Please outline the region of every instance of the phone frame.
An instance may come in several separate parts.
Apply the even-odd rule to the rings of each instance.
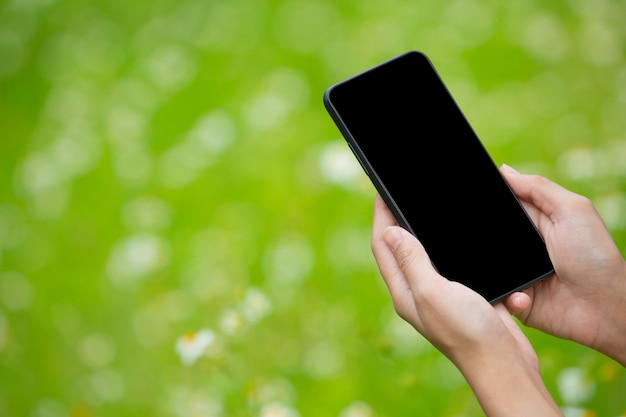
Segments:
[[[428,57],[420,51],[412,50],[382,62],[368,69],[332,85],[325,90],[323,97],[324,106],[346,141],[347,144],[376,189],[394,216],[399,225],[414,235],[416,234],[378,174],[354,137],[331,100],[332,91],[340,86],[388,64],[410,54],[418,54],[427,61],[429,65],[455,106],[474,135],[478,137],[434,66]],[[543,237],[517,197],[504,178],[483,143],[478,139],[480,145],[492,164],[493,168],[517,203],[519,207],[543,242]],[[553,267],[544,273],[506,292],[488,300],[491,304],[495,304],[514,292],[523,290],[555,273]]]

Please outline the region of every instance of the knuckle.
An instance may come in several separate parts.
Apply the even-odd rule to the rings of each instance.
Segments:
[[[534,174],[530,176],[532,177],[533,181],[541,185],[543,185],[550,184],[551,182],[548,178],[542,175]]]
[[[530,182],[532,184],[532,188],[536,191],[543,190],[548,190],[552,189],[555,185],[555,183],[547,177],[539,174],[532,174]]]
[[[531,176],[532,192],[538,193],[540,189],[541,190],[548,188],[553,184],[551,180],[544,176],[543,175],[533,174]]]
[[[572,194],[565,203],[563,202],[564,209],[571,213],[575,213],[577,212],[581,213],[586,212],[595,211],[594,205],[592,201],[588,198],[581,195],[576,194]]]
[[[576,194],[574,194],[572,198],[572,206],[573,206],[580,209],[587,210],[593,208],[593,202],[588,198],[584,196]]]
[[[396,251],[396,257],[398,261],[399,267],[404,271],[410,268],[411,265],[415,262],[417,255],[416,251],[409,245],[401,244]]]

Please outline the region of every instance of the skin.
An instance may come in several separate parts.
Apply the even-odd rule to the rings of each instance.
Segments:
[[[502,304],[493,307],[482,297],[463,285],[447,280],[434,270],[426,253],[417,239],[396,224],[395,219],[380,197],[376,199],[372,248],[381,272],[391,294],[395,308],[400,316],[411,324],[456,365],[468,381],[487,416],[562,416],[544,385],[539,372],[539,366],[536,354],[510,314]]]
[[[510,313],[514,313],[526,324],[595,348],[624,364],[625,329],[626,265],[599,216],[589,201],[541,177],[520,174],[506,166],[502,171],[514,192],[519,196],[546,241],[556,272],[553,276],[527,291],[513,294],[502,304],[492,305],[479,295],[463,285],[447,280],[435,271],[425,250],[415,237],[399,226],[381,198],[376,198],[372,238],[372,249],[382,275],[391,294],[395,309],[401,317],[411,324],[458,367],[474,391],[487,416],[563,415],[542,382],[536,353]]]
[[[503,166],[501,171],[543,236],[555,268],[554,276],[535,285],[522,293],[511,294],[504,304],[525,324],[561,338],[568,339],[595,349],[626,366],[626,264],[601,218],[590,200],[574,193],[540,176],[521,174],[509,167]]]

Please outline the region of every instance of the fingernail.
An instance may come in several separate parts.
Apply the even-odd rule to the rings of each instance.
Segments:
[[[395,251],[395,249],[399,246],[403,239],[403,235],[397,226],[388,226],[383,233],[383,238],[385,242],[391,250]]]
[[[517,170],[506,164],[502,164],[502,169],[509,172],[510,173],[516,174],[520,174]]]

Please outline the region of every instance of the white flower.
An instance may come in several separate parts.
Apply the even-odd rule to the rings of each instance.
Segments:
[[[176,342],[175,348],[181,359],[182,363],[186,366],[191,366],[200,358],[215,341],[215,335],[213,331],[207,329],[203,329],[194,333],[188,333],[179,338]]]

